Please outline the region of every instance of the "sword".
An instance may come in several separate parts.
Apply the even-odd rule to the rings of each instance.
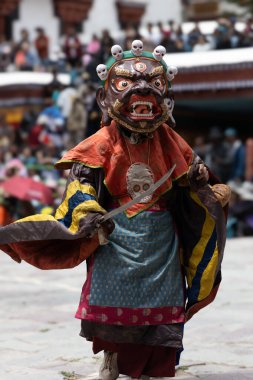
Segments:
[[[101,216],[101,217],[98,221],[98,234],[100,245],[104,245],[108,243],[108,241],[106,238],[102,227],[101,224],[107,220],[114,217],[119,214],[123,212],[132,206],[136,204],[141,202],[142,199],[152,194],[171,176],[176,167],[175,163],[170,170],[147,190],[144,192],[135,197],[131,200],[125,204]]]

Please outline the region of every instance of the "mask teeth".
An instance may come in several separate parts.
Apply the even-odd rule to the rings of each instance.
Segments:
[[[137,101],[138,102],[134,102],[131,107],[131,115],[133,116],[140,117],[144,116],[148,117],[152,117],[153,115],[153,109],[152,111],[153,104],[151,102]],[[138,113],[135,111],[135,107],[139,105],[143,105],[147,106],[148,111],[150,112],[147,113]]]

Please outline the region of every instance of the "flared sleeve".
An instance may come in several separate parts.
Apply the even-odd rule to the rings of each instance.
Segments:
[[[18,262],[25,261],[41,269],[64,269],[73,267],[78,265],[95,252],[99,244],[96,230],[97,218],[106,212],[99,202],[103,200],[103,176],[102,169],[94,169],[88,168],[81,164],[74,164],[71,169],[63,199],[54,216],[38,214],[26,217],[0,229],[0,249]],[[112,229],[114,226],[109,226],[108,230]]]

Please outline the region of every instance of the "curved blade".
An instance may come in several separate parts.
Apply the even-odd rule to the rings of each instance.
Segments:
[[[155,190],[161,186],[172,174],[175,168],[176,168],[176,164],[174,164],[170,170],[154,184],[146,191],[140,194],[125,204],[113,210],[102,216],[100,221],[99,222],[101,223],[123,212],[135,204],[140,203],[141,200],[147,196],[153,194]]]

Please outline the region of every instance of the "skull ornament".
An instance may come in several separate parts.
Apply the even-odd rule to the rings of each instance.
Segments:
[[[177,67],[173,66],[169,66],[167,70],[167,77],[169,81],[172,81],[174,78],[176,74],[177,76],[178,71]]]
[[[99,64],[96,69],[97,74],[100,79],[102,80],[106,80],[108,75],[108,71],[106,65],[103,64]]]
[[[134,163],[128,169],[126,178],[127,180],[127,190],[130,195],[133,199],[140,194],[148,190],[154,183],[154,175],[150,167],[147,165],[143,163]],[[150,202],[152,198],[152,194],[150,195],[145,197],[139,202],[142,203],[148,203]]]
[[[121,60],[123,57],[123,50],[121,46],[119,45],[113,45],[111,49],[111,53],[114,59],[115,58],[117,60]]]
[[[167,110],[170,120],[170,126],[174,128],[176,124],[175,120],[172,114],[174,107],[174,100],[171,98],[165,98],[164,101],[165,107],[166,105]]]
[[[142,41],[138,40],[134,40],[132,43],[131,48],[131,52],[136,56],[141,56],[143,49],[143,45]]]
[[[166,105],[168,109],[168,113],[171,114],[172,114],[174,107],[174,100],[170,98],[166,98],[165,97],[164,102]]]
[[[161,61],[166,53],[166,50],[164,46],[160,45],[156,47],[153,52],[153,56],[156,60]]]

